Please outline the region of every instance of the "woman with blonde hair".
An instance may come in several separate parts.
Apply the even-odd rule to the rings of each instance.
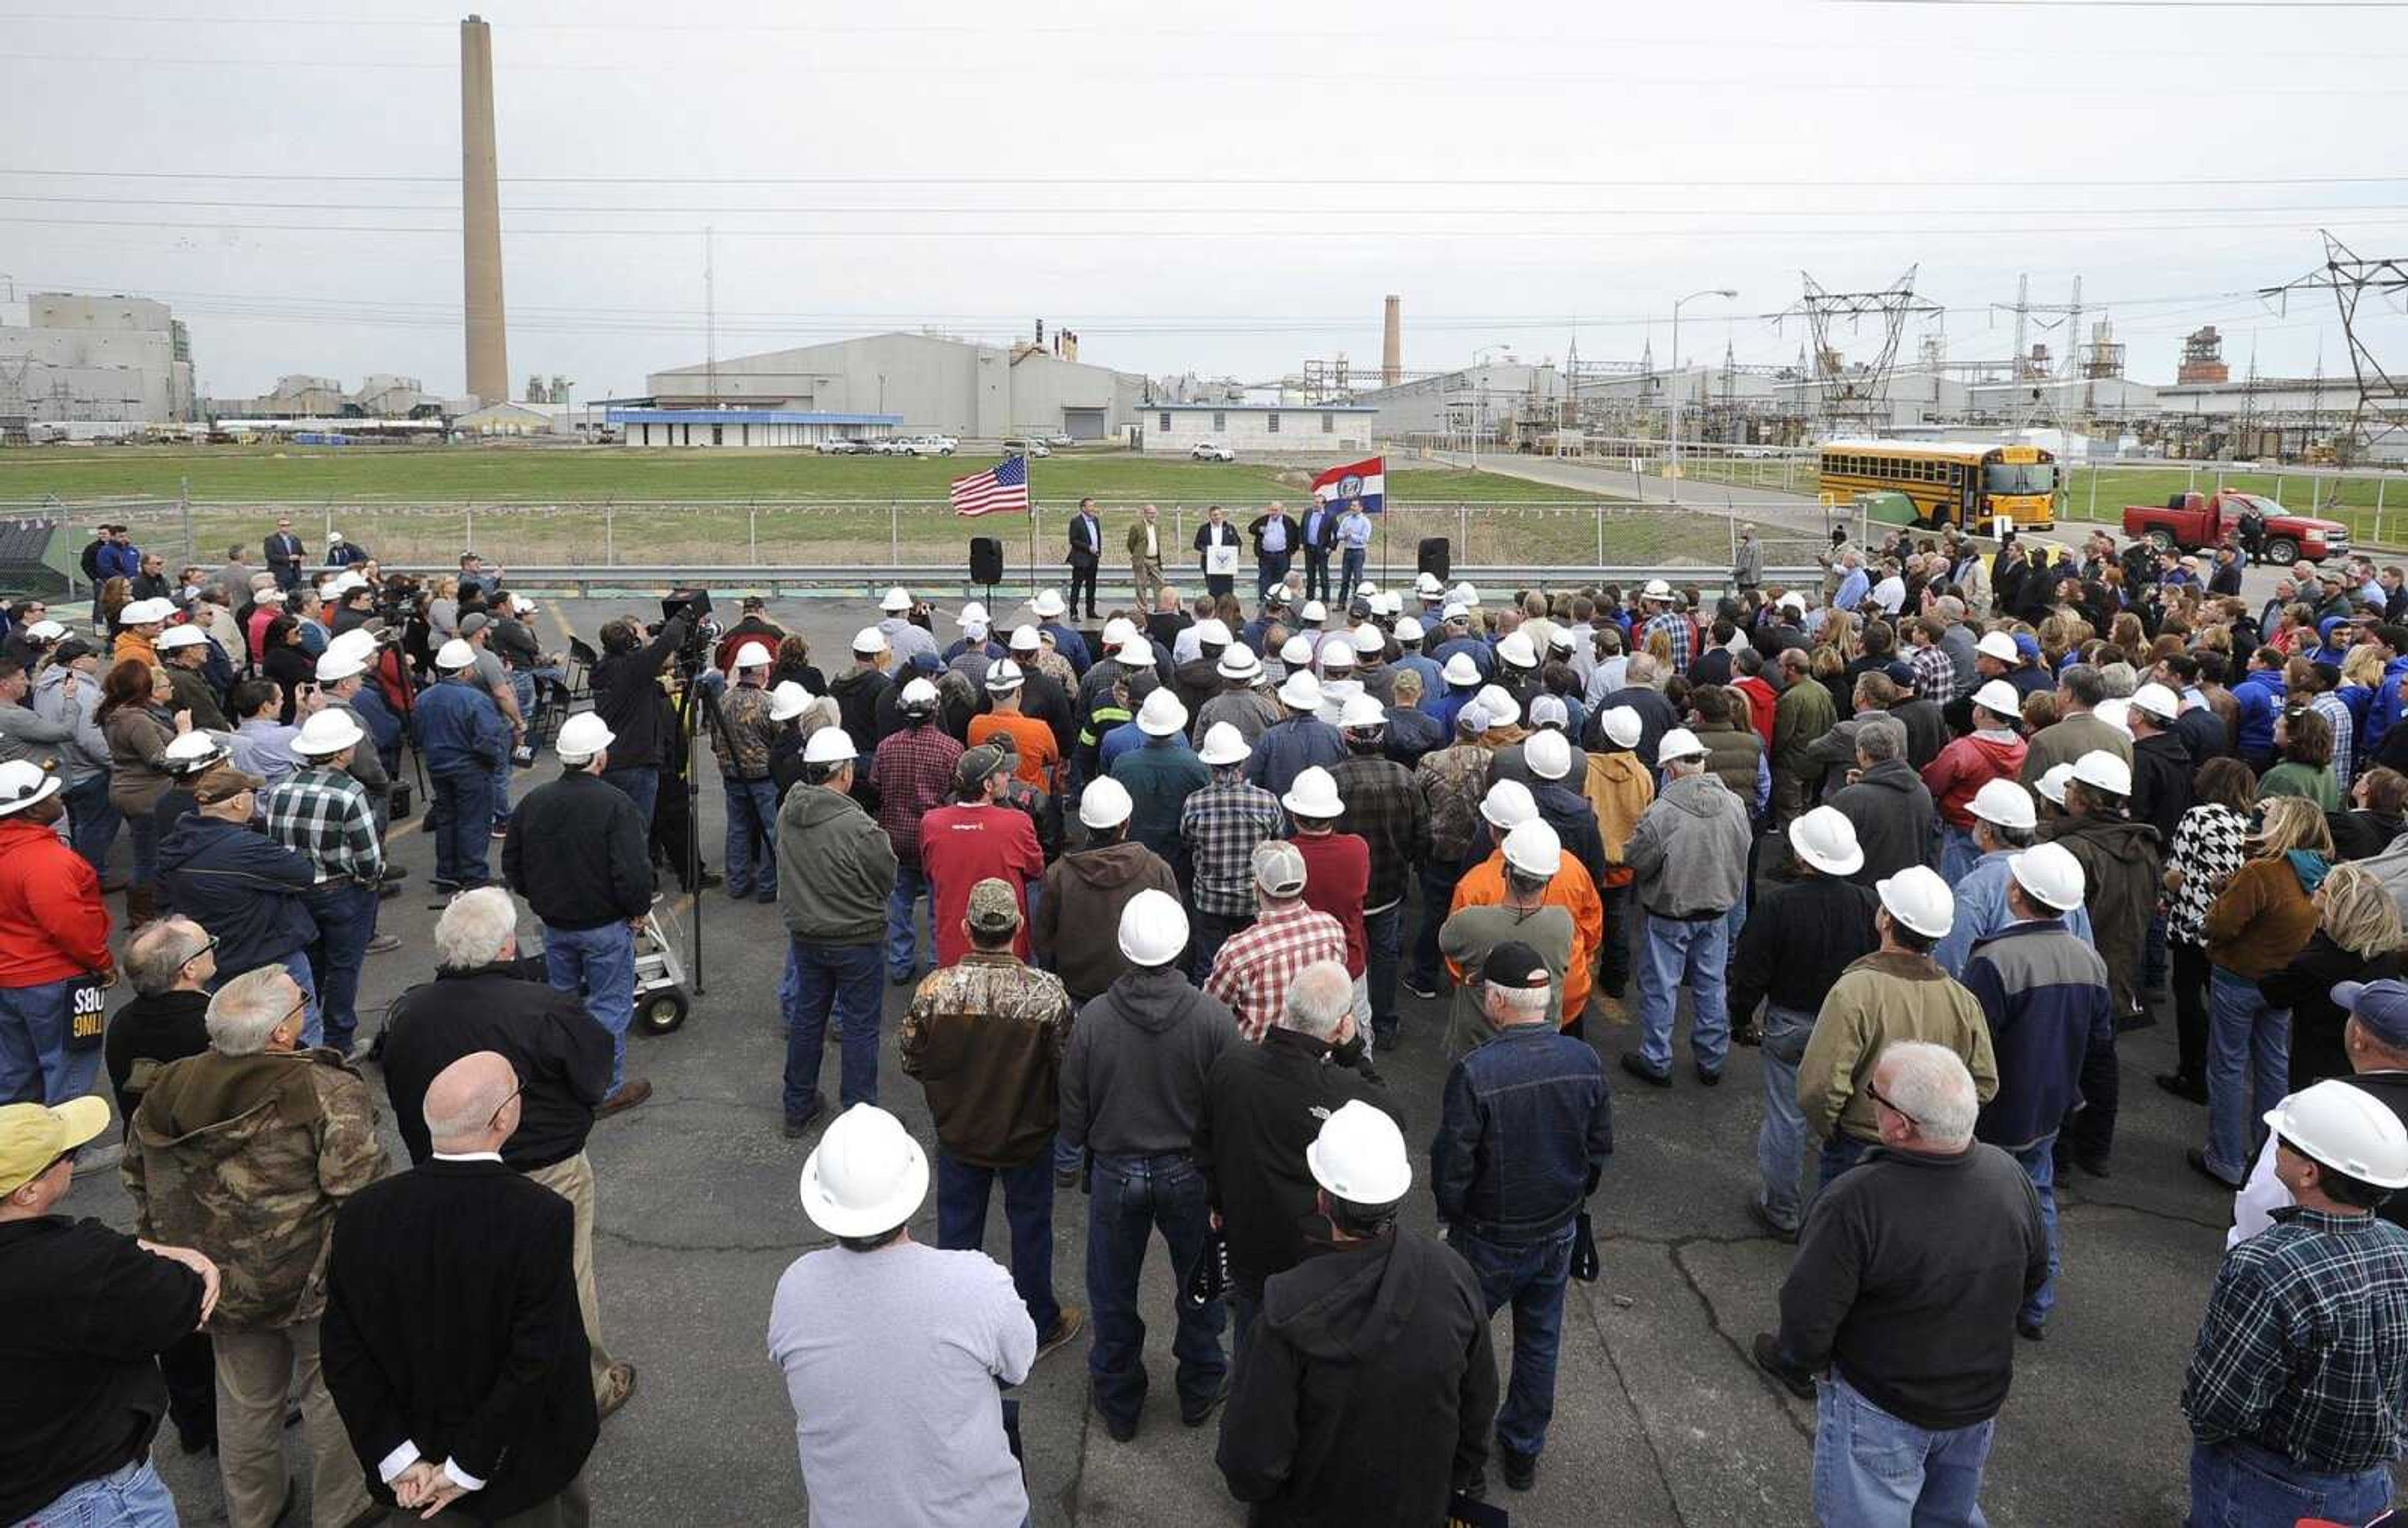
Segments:
[[[2385,678],[2386,661],[2383,649],[2371,642],[2359,642],[2347,650],[2341,667],[2342,683],[2333,693],[2348,710],[2353,725],[2353,738],[2364,738],[2371,705]]]
[[[2398,905],[2376,875],[2359,863],[2344,863],[2333,867],[2311,899],[2319,919],[2308,944],[2283,969],[2259,983],[2268,1004],[2288,1009],[2291,1016],[2286,1088],[2293,1093],[2322,1079],[2353,1074],[2343,1040],[2348,1014],[2329,995],[2338,984],[2398,977],[2401,970],[2402,929]]]
[[[2206,1146],[2188,1152],[2191,1167],[2228,1189],[2239,1189],[2257,1152],[2259,1117],[2287,1093],[2290,1013],[2269,999],[2260,983],[2283,970],[2307,946],[2321,923],[2314,894],[2329,874],[2332,843],[2322,811],[2312,801],[2291,795],[2262,800],[2258,831],[2247,847],[2248,858],[2209,906],[2203,923],[2211,969],[2211,1007],[2205,1075],[2209,1113]]]

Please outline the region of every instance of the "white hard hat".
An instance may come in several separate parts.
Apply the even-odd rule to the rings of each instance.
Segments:
[[[1690,728],[1676,727],[1667,730],[1660,739],[1657,751],[1657,763],[1659,767],[1679,759],[1704,756],[1710,751]]]
[[[1384,653],[1385,636],[1377,626],[1367,622],[1355,626],[1352,634],[1351,644],[1357,656]]]
[[[138,611],[147,613],[152,601],[138,601],[120,613],[121,624],[135,625],[164,618],[165,616],[136,613]],[[287,596],[281,589],[268,588],[257,592],[253,598],[254,604],[279,606],[287,602]]]
[[[1351,641],[1332,641],[1318,645],[1317,652],[1320,664],[1324,670],[1339,669],[1351,670],[1355,667],[1356,656]]]
[[[2065,805],[2066,786],[2074,777],[2074,766],[2071,763],[2060,763],[2046,770],[2035,784],[2037,794],[2059,807]]]
[[[27,809],[49,798],[62,788],[64,783],[60,776],[27,759],[11,759],[0,764],[0,816],[9,815]]]
[[[126,626],[150,625],[165,622],[174,614],[175,608],[170,600],[155,598],[131,602],[121,610],[119,616],[120,624]]]
[[[1287,639],[1280,649],[1279,656],[1283,664],[1293,670],[1308,667],[1313,660],[1313,644],[1310,637],[1299,634]]]
[[[1615,706],[1603,711],[1599,722],[1601,730],[1612,742],[1622,748],[1635,748],[1643,735],[1644,723],[1638,711],[1630,706]]]
[[[1298,613],[1299,619],[1309,625],[1317,625],[1325,623],[1327,617],[1326,608],[1321,600],[1307,600]]]
[[[2008,858],[2008,868],[2014,881],[2033,899],[2060,913],[2080,906],[2085,901],[2086,878],[2079,861],[2058,843],[2043,843]]]
[[[585,712],[569,716],[560,727],[554,749],[565,762],[578,762],[589,760],[605,751],[615,740],[615,735],[596,712]]]
[[[2100,701],[2094,707],[2092,715],[2129,736],[2128,713],[2131,701],[2124,698],[2111,697]]]
[[[1108,649],[1118,648],[1139,633],[1137,627],[1128,618],[1116,616],[1106,622],[1100,632],[1102,645]]]
[[[1288,675],[1278,692],[1281,701],[1290,709],[1301,712],[1316,712],[1322,702],[1322,692],[1318,680],[1308,670],[1300,669]]]
[[[1955,909],[1952,890],[1935,871],[1916,864],[1875,884],[1878,900],[1893,918],[1915,933],[1933,939],[1944,937],[1952,928]]]
[[[330,756],[356,746],[365,737],[364,731],[348,712],[340,708],[329,707],[309,714],[287,744],[288,752],[308,757]],[[570,719],[571,725],[593,714],[588,713]],[[566,738],[569,726],[564,725],[561,737]],[[564,754],[574,751],[563,747]]]
[[[1387,724],[1387,715],[1376,698],[1367,694],[1358,694],[1346,698],[1341,710],[1340,726],[1348,730],[1382,728]]]
[[[1972,696],[1972,705],[2014,722],[2020,719],[2022,699],[2015,688],[2005,681],[1994,679],[1984,683]]]
[[[869,1103],[856,1103],[832,1122],[801,1170],[800,1195],[807,1216],[823,1231],[837,1237],[872,1237],[907,1223],[925,1199],[930,1172],[924,1153],[896,1117]]]
[[[172,737],[163,749],[163,757],[169,768],[168,772],[181,774],[192,773],[227,757],[227,751],[208,731],[197,729]]]
[[[2177,717],[2180,708],[2179,699],[2172,689],[2162,684],[2151,683],[2140,686],[2129,699],[2130,705],[2161,720],[2170,722]]]
[[[1525,874],[1543,879],[1552,879],[1560,869],[1562,853],[1559,836],[1550,825],[1535,818],[1520,824],[1510,830],[1503,841],[1502,851],[1508,865]]]
[[[1443,585],[1436,574],[1426,571],[1423,571],[1417,575],[1414,585],[1416,592],[1426,596],[1435,597],[1442,593]]]
[[[1177,898],[1160,889],[1148,888],[1138,893],[1122,909],[1117,935],[1119,950],[1135,966],[1151,969],[1167,966],[1176,959],[1188,944],[1190,926],[1186,911]]]
[[[772,655],[768,647],[759,642],[745,642],[738,650],[732,667],[737,670],[769,668],[773,662]]]
[[[2132,784],[2130,766],[2115,755],[2105,750],[2092,750],[2077,758],[2072,765],[2072,778],[2087,786],[2120,797],[2129,797]]]
[[[1669,584],[1661,579],[1649,579],[1641,589],[1641,599],[1656,600],[1670,600],[1672,597],[1672,591]]]
[[[1227,646],[1233,640],[1232,632],[1226,623],[1216,618],[1208,618],[1197,623],[1195,629],[1198,645]]]
[[[531,613],[537,607],[534,599],[524,595],[512,595],[511,605],[514,613]]]
[[[857,655],[871,656],[887,651],[889,644],[884,633],[874,626],[862,628],[855,635],[851,645],[851,651]]]
[[[982,625],[989,623],[989,613],[982,602],[973,600],[965,603],[953,618],[956,624],[965,627],[975,623]]]
[[[1807,608],[1807,602],[1803,595],[1796,591],[1785,592],[1779,602],[1780,608],[1802,613]]]
[[[1365,1206],[1383,1206],[1401,1201],[1412,1188],[1412,1171],[1406,1144],[1397,1122],[1383,1110],[1359,1100],[1351,1100],[1328,1117],[1304,1155],[1314,1181],[1335,1200]]]
[[[1452,593],[1452,598],[1468,607],[1477,607],[1480,603],[1480,595],[1476,587],[1467,582],[1456,584]]]
[[[2037,827],[2036,809],[2028,792],[2014,780],[1995,778],[1980,786],[1967,807],[1972,815],[2000,827],[2029,831]]]
[[[796,718],[808,707],[811,699],[807,690],[797,682],[790,680],[779,683],[771,689],[769,715],[772,722],[782,722]]]
[[[197,627],[190,624],[173,626],[162,633],[155,642],[156,650],[163,653],[200,644],[208,641],[208,635]]]
[[[477,660],[475,649],[464,640],[454,638],[445,642],[436,656],[436,666],[438,670],[454,670],[473,667]]]
[[[331,643],[320,656],[315,666],[315,678],[322,685],[335,683],[363,673],[368,666],[363,656],[351,650]]]
[[[1498,781],[1487,788],[1479,808],[1482,817],[1495,828],[1509,831],[1524,823],[1536,820],[1539,813],[1528,786],[1509,779]]]
[[[1570,772],[1571,761],[1570,742],[1560,731],[1542,730],[1530,737],[1525,744],[1525,759],[1532,774],[1542,780],[1559,781]]]
[[[1457,652],[1447,659],[1441,670],[1441,679],[1451,686],[1478,685],[1481,682],[1481,675],[1476,664],[1468,653]]]
[[[54,641],[65,637],[65,627],[54,619],[45,618],[29,624],[24,634],[34,641]]]
[[[824,727],[811,733],[805,742],[804,760],[809,765],[824,765],[853,760],[858,757],[851,737],[841,727]]]
[[[1422,641],[1426,635],[1425,627],[1416,617],[1405,616],[1398,620],[1395,628],[1395,635],[1399,643]]]
[[[326,535],[326,540],[329,544],[340,543],[344,539],[344,534],[338,530],[329,530]]]
[[[1115,778],[1105,774],[1088,783],[1081,795],[1078,814],[1082,826],[1095,830],[1113,829],[1127,821],[1133,813],[1133,799],[1125,786]]]
[[[2394,1190],[2408,1186],[2408,1131],[2386,1105],[2366,1090],[2342,1078],[2329,1078],[2290,1095],[2263,1116],[2264,1121],[2284,1143],[2320,1164],[2377,1188]]]
[[[1799,858],[1816,870],[1829,875],[1843,877],[1855,874],[1863,868],[1864,855],[1852,820],[1837,809],[1827,805],[1815,807],[1792,821],[1786,829],[1788,842]]]
[[[1042,637],[1033,625],[1024,624],[1012,628],[1007,646],[1013,652],[1035,652],[1042,646]]]
[[[1345,808],[1339,795],[1334,778],[1326,769],[1316,766],[1300,771],[1282,800],[1282,804],[1295,816],[1321,820],[1342,816]]]
[[[881,610],[887,612],[907,612],[911,608],[912,600],[909,591],[897,585],[887,590],[881,602]]]
[[[1534,697],[1528,708],[1528,719],[1530,727],[1537,728],[1552,727],[1560,729],[1570,727],[1570,711],[1561,696],[1549,693]]]
[[[1135,668],[1150,668],[1155,665],[1155,655],[1150,641],[1142,635],[1134,632],[1113,649],[1112,656],[1114,660],[1125,666]]]
[[[1474,699],[1491,717],[1491,727],[1510,727],[1518,722],[1521,714],[1520,704],[1505,690],[1494,684],[1480,688]]]
[[[984,687],[991,694],[1006,694],[1019,689],[1025,684],[1025,672],[1019,664],[1008,658],[996,661],[990,666],[984,678]]]
[[[2013,637],[2006,632],[1993,631],[1981,636],[1976,645],[1977,653],[2012,665],[2020,663],[2020,652]]]
[[[1444,622],[1468,622],[1469,618],[1469,607],[1458,599],[1451,600],[1442,606],[1440,618]]]
[[[1052,619],[1065,614],[1065,605],[1057,590],[1048,588],[1039,592],[1031,603],[1031,612],[1041,619]]]
[[[1539,659],[1534,644],[1526,633],[1517,628],[1501,639],[1497,645],[1496,654],[1498,660],[1512,667],[1526,669],[1537,667]]]
[[[1140,731],[1148,737],[1169,737],[1182,732],[1188,724],[1189,714],[1186,708],[1168,687],[1156,687],[1142,702],[1136,719]]]
[[[1199,758],[1209,766],[1225,766],[1238,764],[1249,757],[1251,750],[1243,736],[1234,725],[1219,721],[1206,730],[1199,752]]]
[[[914,678],[904,685],[898,699],[898,707],[906,711],[932,710],[939,704],[940,696],[934,683],[924,678]]]
[[[1233,642],[1222,655],[1216,667],[1216,673],[1225,678],[1251,680],[1261,672],[1261,661],[1253,650],[1241,643]]]
[[[326,652],[342,652],[361,659],[365,667],[378,645],[378,635],[365,627],[354,627],[347,630],[334,634],[327,643]]]

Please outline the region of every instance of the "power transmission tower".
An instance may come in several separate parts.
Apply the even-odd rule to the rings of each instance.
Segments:
[[[1826,290],[1808,273],[1800,271],[1804,293],[1799,303],[1786,312],[1802,312],[1809,323],[1813,353],[1813,378],[1819,393],[1818,406],[1827,429],[1835,434],[1852,428],[1878,436],[1889,426],[1888,391],[1904,326],[1910,316],[1941,314],[1939,306],[1914,297],[1914,285],[1918,267],[1912,266],[1889,287],[1872,292],[1835,293]],[[1854,327],[1869,317],[1881,324],[1880,342],[1873,359],[1853,373],[1843,369],[1841,354],[1831,343],[1832,321],[1844,318]]]
[[[2361,324],[2362,305],[2372,296],[2377,309],[2408,304],[2408,258],[2363,259],[2329,232],[2323,233],[2327,258],[2320,267],[2290,282],[2261,290],[2261,296],[2277,300],[2286,312],[2289,292],[2328,289],[2335,296],[2358,391],[2348,430],[2336,440],[2336,457],[2343,466],[2408,446],[2408,368],[2394,372],[2374,356],[2371,345],[2372,310]]]
[[[2033,304],[2028,298],[2028,276],[2020,276],[2016,301],[2010,310],[2014,316],[2014,349],[2010,366],[2009,421],[2011,431],[2019,434],[2027,422],[2027,384],[2031,384],[2052,427],[2065,432],[2067,425],[2063,391],[2053,385],[2060,377],[2069,380],[2080,377],[2080,329],[2083,310],[2080,276],[2074,277],[2070,302],[2063,304]],[[2062,326],[2065,339],[2064,354],[2044,370],[2033,365],[2028,351],[2028,336],[2035,316],[2054,319],[2038,324],[2043,331]],[[2003,304],[1992,304],[1993,309],[2009,308]]]
[[[0,360],[0,445],[22,445],[30,441],[30,403],[26,383],[33,359],[30,353],[12,364]]]

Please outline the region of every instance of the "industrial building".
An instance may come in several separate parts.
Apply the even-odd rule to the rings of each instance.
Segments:
[[[1378,409],[1382,432],[1388,434],[1495,432],[1503,421],[1517,420],[1545,421],[1552,424],[1565,397],[1565,380],[1555,365],[1504,361],[1427,375],[1353,394],[1354,401]]]
[[[0,325],[0,438],[22,436],[28,423],[107,422],[164,424],[189,421],[194,416],[194,374],[189,334],[165,303],[131,296],[40,293],[28,296],[26,325]]]
[[[368,374],[356,391],[346,389],[339,378],[299,373],[280,376],[268,393],[247,397],[212,397],[203,400],[201,412],[209,419],[429,419],[454,416],[477,407],[475,398],[449,398],[427,393],[418,378],[389,374]]]
[[[1139,421],[1146,379],[1076,360],[1075,337],[1057,335],[1054,349],[1034,342],[999,346],[927,334],[889,333],[675,368],[648,376],[646,404],[660,409],[772,410],[806,416],[870,416],[897,419],[904,433],[941,433],[968,440],[1064,434],[1075,440],[1125,439]]]
[[[1375,436],[1384,428],[1379,408],[1367,404],[1319,403],[1313,404],[1218,402],[1196,404],[1149,403],[1143,412],[1139,443],[1144,453],[1155,454],[1186,454],[1204,442],[1226,447],[1246,454],[1348,453],[1371,450]]]
[[[620,444],[629,447],[812,447],[838,440],[876,440],[895,435],[904,419],[894,414],[855,414],[761,408],[610,408],[607,422],[618,430]]]

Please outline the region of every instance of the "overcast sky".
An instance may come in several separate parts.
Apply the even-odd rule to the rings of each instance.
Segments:
[[[1314,355],[1377,367],[1383,294],[1403,295],[1407,367],[1447,368],[1484,353],[1559,359],[1576,334],[1583,359],[1667,358],[1671,301],[1701,287],[1739,290],[1684,307],[1681,348],[1692,359],[1787,364],[1804,345],[1799,270],[1834,291],[1879,289],[1919,264],[1916,290],[1948,310],[1913,324],[1905,349],[1943,323],[1952,360],[2005,356],[2019,272],[2038,303],[2064,304],[2078,275],[2090,316],[2111,316],[2139,380],[2171,382],[2181,335],[2214,322],[2237,379],[2255,351],[2263,374],[2348,373],[2330,295],[2253,296],[2318,267],[2328,226],[2367,257],[2408,253],[2408,7],[2392,0],[1939,3],[1699,0],[1682,6],[1226,3],[1206,7],[912,2],[879,7],[493,0],[511,371],[569,375],[580,397],[638,391],[647,370],[703,358],[705,226],[712,224],[721,356],[899,326],[1010,339],[1041,319],[1082,332],[1082,359],[1138,370],[1274,379]],[[190,323],[205,391],[247,395],[283,373],[415,375],[439,393],[460,389],[457,16],[417,5],[0,0],[0,91],[10,133],[0,184],[0,271],[16,290],[118,290],[164,298]],[[2408,368],[2408,319],[2367,325],[2395,368]],[[1871,327],[1833,337],[1851,354],[1874,343]]]

